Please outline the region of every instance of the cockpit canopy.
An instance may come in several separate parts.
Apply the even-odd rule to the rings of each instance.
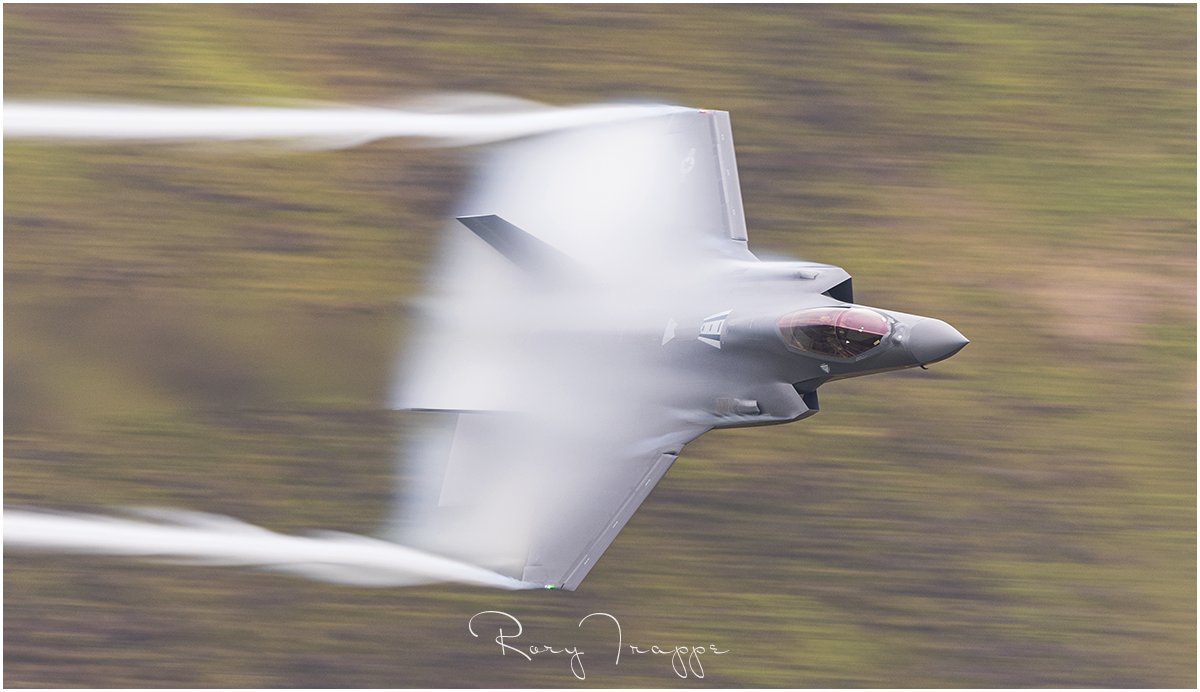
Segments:
[[[780,319],[778,325],[788,348],[795,351],[842,359],[854,358],[878,346],[891,330],[891,322],[887,317],[875,311],[858,307],[820,307],[789,313]]]

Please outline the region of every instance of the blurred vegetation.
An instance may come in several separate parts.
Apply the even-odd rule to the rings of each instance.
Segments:
[[[794,255],[846,266],[862,302],[945,318],[973,340],[964,352],[936,368],[836,383],[822,390],[822,415],[799,425],[712,433],[691,446],[577,593],[500,593],[451,585],[402,590],[344,588],[221,568],[186,568],[98,558],[10,555],[4,564],[6,686],[559,686],[574,683],[563,661],[524,663],[467,634],[466,619],[481,609],[517,614],[533,636],[560,643],[579,642],[578,617],[597,610],[618,616],[631,643],[716,643],[731,653],[708,661],[704,683],[719,686],[1196,686],[1195,494],[1196,14],[1195,6],[834,6],[8,5],[4,12],[4,97],[247,103],[311,100],[383,103],[430,91],[491,91],[564,105],[634,97],[731,111],[753,249],[762,256]],[[57,145],[8,141],[4,153],[5,504],[88,509],[152,505],[224,513],[286,532],[318,527],[371,533],[386,512],[405,419],[384,406],[408,299],[418,294],[444,215],[470,173],[468,153],[380,143],[343,151],[298,152],[237,145]],[[662,659],[601,664],[598,642],[585,685],[682,685]]]

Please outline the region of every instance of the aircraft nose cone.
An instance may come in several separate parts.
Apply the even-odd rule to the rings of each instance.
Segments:
[[[919,364],[924,365],[940,361],[950,357],[966,346],[970,341],[950,325],[943,321],[930,318],[926,318],[917,323],[911,330],[909,340],[909,350]]]

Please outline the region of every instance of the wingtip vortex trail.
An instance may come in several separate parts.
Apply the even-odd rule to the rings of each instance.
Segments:
[[[234,566],[288,574],[331,583],[382,587],[451,582],[509,590],[536,589],[541,585],[526,582],[480,567],[371,537],[333,532],[309,536],[285,535],[226,516],[167,510],[138,511],[145,519],[90,514],[55,512],[25,509],[4,510],[4,541],[6,549],[30,552],[124,556],[195,565]]]
[[[3,115],[5,139],[111,140],[142,141],[280,140],[339,149],[381,139],[404,138],[435,146],[462,146],[495,142],[560,130],[686,111],[682,106],[618,103],[550,107],[533,104],[517,111],[509,107],[481,108],[476,101],[463,101],[456,110],[452,93],[438,112],[400,106],[330,105],[305,107],[147,104],[141,103],[63,102],[7,100]]]

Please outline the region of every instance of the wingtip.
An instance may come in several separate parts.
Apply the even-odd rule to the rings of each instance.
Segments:
[[[545,584],[538,582],[519,582],[516,588],[526,590],[560,591],[573,591],[573,588],[568,588],[562,584]]]

